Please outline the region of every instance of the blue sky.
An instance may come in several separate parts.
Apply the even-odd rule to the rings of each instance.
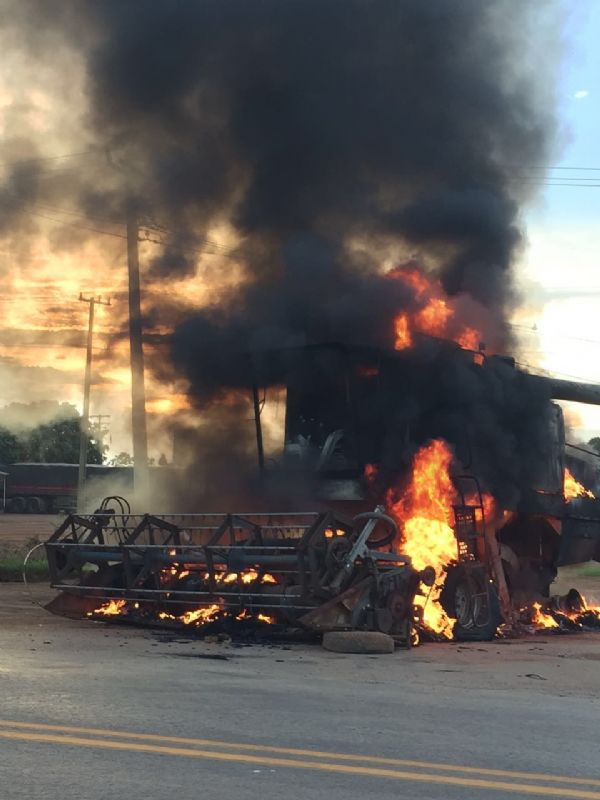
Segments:
[[[598,101],[600,97],[600,0],[564,0],[563,4],[566,11],[566,26],[564,34],[564,55],[559,73],[558,100],[563,142],[560,154],[552,166],[573,167],[600,166]],[[542,204],[533,211],[533,219],[543,221],[580,222],[584,219],[596,220],[600,209],[600,192],[595,188],[586,189],[565,186],[546,189]],[[596,174],[578,170],[552,169],[549,174],[558,182],[568,183],[568,175],[595,179]],[[596,180],[586,181],[600,184],[600,168]]]
[[[561,130],[558,151],[544,182],[556,184],[597,184],[597,186],[545,186],[525,215],[528,245],[518,265],[517,276],[524,302],[513,317],[521,344],[520,360],[555,374],[600,383],[600,112],[600,0],[563,0],[566,19],[562,58],[559,69],[557,91]],[[583,440],[600,433],[600,408],[578,405],[570,405],[571,420]],[[598,171],[574,169],[596,167]]]

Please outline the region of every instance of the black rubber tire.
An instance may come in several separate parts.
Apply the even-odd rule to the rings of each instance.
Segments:
[[[36,514],[41,514],[46,512],[46,504],[43,498],[36,496],[29,496],[26,500],[26,509],[27,513]]]
[[[498,595],[495,586],[490,580],[484,568],[479,566],[471,568],[463,564],[449,570],[440,599],[442,605],[447,614],[456,619],[453,629],[454,640],[463,641],[488,641],[493,639],[502,620]],[[486,594],[486,600],[482,603],[475,595]],[[459,601],[464,598],[462,605]]]
[[[20,514],[25,513],[26,507],[26,501],[24,497],[20,496],[12,497],[8,502],[8,508],[11,513]]]

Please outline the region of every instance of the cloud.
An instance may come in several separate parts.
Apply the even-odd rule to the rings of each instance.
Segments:
[[[588,90],[579,90],[575,92],[574,97],[575,99],[580,100],[581,100],[587,97],[589,93]]]

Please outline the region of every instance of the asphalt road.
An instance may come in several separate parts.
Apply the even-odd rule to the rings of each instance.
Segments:
[[[410,800],[535,797],[600,799],[598,740],[600,635],[543,636],[516,642],[468,646],[430,645],[388,656],[342,656],[309,645],[241,646],[169,639],[148,631],[54,618],[29,603],[19,586],[0,585],[0,800],[87,800],[188,798],[280,800],[284,796],[338,799],[378,797]]]

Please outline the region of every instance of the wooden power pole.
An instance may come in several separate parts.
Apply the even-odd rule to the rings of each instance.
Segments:
[[[79,301],[89,303],[89,313],[86,360],[84,383],[84,392],[83,411],[80,426],[80,445],[78,479],[77,506],[79,511],[84,511],[85,504],[84,500],[89,432],[89,416],[92,367],[94,310],[96,304],[103,305],[110,305],[110,299],[104,301],[99,297],[85,297],[80,292]]]
[[[137,496],[144,503],[149,501],[148,458],[145,397],[144,360],[142,340],[142,329],[138,243],[138,225],[136,216],[129,214],[127,221],[127,242],[129,289],[129,321],[132,399],[132,428],[134,475],[134,489]]]

